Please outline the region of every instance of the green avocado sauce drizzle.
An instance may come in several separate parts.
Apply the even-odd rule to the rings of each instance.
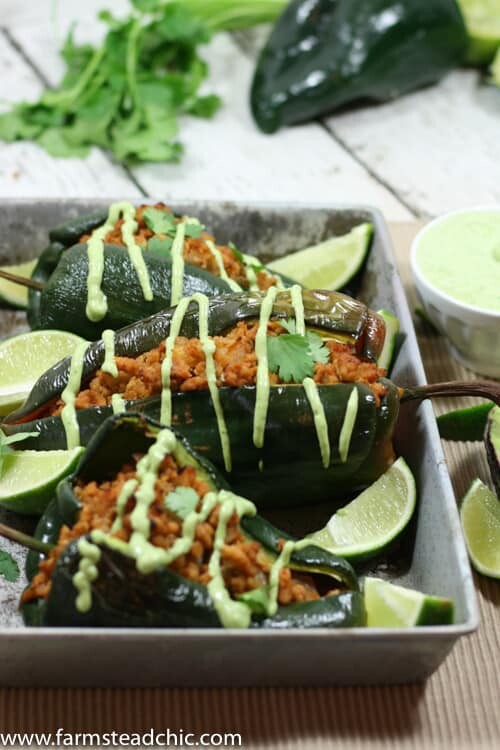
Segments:
[[[137,478],[125,481],[117,501],[116,515],[110,534],[97,529],[91,532],[90,541],[84,538],[80,539],[77,546],[80,556],[79,567],[72,580],[78,592],[75,603],[76,609],[83,613],[88,612],[92,605],[92,584],[98,577],[98,564],[102,555],[101,545],[117,551],[135,560],[137,570],[144,575],[150,574],[159,568],[169,566],[179,557],[188,553],[194,541],[197,525],[207,519],[218,504],[219,513],[213,548],[208,567],[210,578],[207,588],[221,623],[226,628],[246,628],[250,625],[252,613],[250,608],[246,603],[232,599],[225,584],[221,562],[221,551],[225,543],[228,524],[234,513],[239,517],[256,515],[256,506],[251,502],[227,490],[209,491],[202,500],[200,511],[191,511],[183,521],[182,534],[169,549],[155,547],[150,541],[150,529],[149,510],[155,499],[155,486],[161,464],[167,454],[175,455],[177,443],[175,435],[167,428],[159,432],[155,441],[137,464]],[[280,571],[289,564],[293,552],[309,545],[311,541],[304,539],[297,541],[286,541],[271,567],[266,605],[267,614],[272,617],[278,609],[279,579]],[[135,506],[130,517],[132,532],[130,539],[127,543],[110,535],[122,529],[123,518],[128,500],[135,495]]]
[[[114,378],[118,378],[119,374],[115,358],[115,332],[110,329],[103,330],[102,337],[105,354],[103,363],[101,367],[102,371],[111,374]],[[111,403],[114,414],[123,413],[126,409],[125,402],[120,393],[114,393],[111,398]]]
[[[136,209],[131,203],[123,201],[111,204],[105,224],[93,231],[87,243],[88,265],[87,287],[88,293],[86,312],[87,318],[94,322],[101,320],[106,314],[108,308],[106,296],[101,289],[104,270],[104,240],[107,234],[112,231],[119,218],[123,216],[123,223],[121,229],[122,237],[128,251],[130,260],[136,272],[145,299],[150,302],[153,298],[148,271],[144,259],[142,249],[136,242],[134,236],[138,226],[135,219]]]
[[[220,277],[228,284],[232,291],[238,292],[242,292],[242,287],[234,280],[229,277],[225,269],[221,252],[211,240],[206,240],[206,244],[214,258],[217,264],[219,272]]]
[[[76,397],[80,389],[81,385],[84,357],[89,344],[83,341],[78,343],[71,358],[69,375],[67,384],[62,392],[61,397],[64,404],[61,414],[62,422],[66,433],[67,449],[77,448],[80,444],[80,434],[75,405]]]
[[[171,425],[172,419],[172,399],[171,384],[172,358],[176,339],[179,335],[184,317],[191,302],[197,303],[199,310],[199,337],[205,357],[207,383],[212,400],[216,417],[224,464],[226,471],[231,472],[232,463],[229,436],[216,380],[216,371],[214,359],[215,344],[208,334],[208,296],[196,292],[193,296],[181,299],[172,318],[170,332],[165,343],[165,356],[161,367],[162,383],[161,406],[160,421],[167,426]]]
[[[267,352],[267,326],[272,313],[273,306],[278,290],[274,287],[270,287],[264,297],[261,304],[258,328],[255,340],[255,352],[257,359],[256,391],[253,426],[253,443],[258,448],[262,448],[264,443],[264,433],[266,424],[270,390],[269,370]]]
[[[347,402],[343,423],[339,437],[339,451],[340,459],[344,464],[347,460],[352,434],[358,411],[359,403],[359,397],[358,390],[355,384]]]
[[[183,295],[184,260],[183,255],[185,235],[185,220],[183,219],[177,224],[175,237],[171,248],[172,266],[171,298],[170,302],[172,306],[177,305]]]

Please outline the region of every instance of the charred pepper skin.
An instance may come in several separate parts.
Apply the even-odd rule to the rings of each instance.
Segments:
[[[292,0],[278,20],[259,58],[251,87],[251,107],[254,119],[263,132],[272,133],[284,126],[316,118],[341,107],[360,100],[384,101],[437,81],[450,70],[463,62],[467,45],[467,34],[462,16],[455,0],[362,0]]]
[[[75,606],[76,592],[72,579],[81,558],[74,540],[62,553],[52,577],[51,591],[47,599],[23,603],[22,610],[26,625],[137,627],[222,627],[207,589],[204,585],[192,582],[166,568],[161,568],[148,575],[137,573],[134,561],[102,544],[98,579],[92,584],[92,607],[88,613],[80,613]],[[98,481],[112,477],[133,454],[147,449],[161,428],[159,424],[138,414],[130,413],[109,418],[92,439],[74,475],[60,484],[56,497],[39,522],[35,536],[49,543],[56,543],[62,524],[71,526],[76,522],[81,506],[73,490],[76,481]],[[365,609],[355,572],[348,562],[312,544],[294,553],[290,565],[294,569],[310,573],[319,573],[331,577],[333,587],[343,589],[340,593],[312,602],[280,607],[275,617],[253,616],[251,626],[271,628],[356,626],[365,624]],[[261,543],[272,560],[278,552],[280,540],[291,538],[260,516],[241,519],[241,527],[246,536]],[[227,484],[214,467],[193,451],[185,439],[177,435],[188,460],[199,470],[212,489],[227,489]],[[26,568],[28,579],[32,579],[43,556],[30,551]]]
[[[173,393],[173,425],[191,441],[196,450],[217,466],[235,491],[249,495],[260,509],[280,505],[304,505],[323,501],[327,497],[333,504],[368,485],[387,469],[392,458],[391,439],[399,408],[399,393],[393,382],[383,380],[388,392],[378,407],[371,389],[362,384],[319,385],[318,390],[325,412],[332,458],[327,469],[323,467],[311,406],[302,385],[273,386],[270,391],[263,449],[256,448],[252,438],[256,391],[255,387],[219,388],[219,395],[229,435],[233,469],[225,474],[220,437],[210,396],[206,391]],[[305,324],[353,339],[360,354],[375,360],[383,345],[385,327],[382,319],[361,303],[334,292],[303,290]],[[8,435],[18,431],[36,431],[40,437],[26,440],[20,445],[38,450],[66,448],[65,432],[60,417],[35,418],[38,412],[61,393],[68,381],[69,359],[62,361],[42,376],[23,406],[9,416],[2,428]],[[156,346],[167,337],[173,311],[169,310],[122,330],[116,336],[116,355],[135,356]],[[209,301],[209,330],[212,335],[222,332],[240,320],[257,318],[263,296],[259,292],[215,298]],[[339,439],[348,400],[354,388],[358,391],[358,407],[346,462],[342,461],[339,454]],[[77,411],[81,442],[85,445],[103,420],[112,413],[111,407],[98,407]],[[89,346],[84,363],[84,379],[92,375],[102,364],[104,353],[102,341]],[[130,403],[129,408],[160,419],[160,396]],[[198,308],[193,303],[185,317],[181,335],[196,336],[198,332]],[[284,317],[291,315],[290,294],[283,292],[278,295],[273,314]]]
[[[125,247],[106,243],[104,247],[105,269],[101,287],[107,299],[108,309],[106,316],[101,321],[93,322],[86,316],[88,267],[87,244],[79,242],[81,237],[90,233],[106,221],[107,213],[98,212],[75,218],[49,232],[50,245],[41,253],[31,278],[45,284],[43,291],[29,289],[27,316],[32,329],[52,329],[67,330],[89,340],[97,339],[107,327],[116,330],[160,311],[170,306],[172,287],[172,261],[168,258],[144,251],[144,260],[147,268],[153,294],[152,301],[145,301],[143,290]],[[230,285],[220,277],[194,265],[185,262],[183,277],[183,296],[190,296],[198,292],[211,297],[232,292]],[[273,272],[287,288],[296,283],[287,277]]]

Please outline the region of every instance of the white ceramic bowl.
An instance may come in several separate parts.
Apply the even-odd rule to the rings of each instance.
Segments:
[[[413,242],[411,250],[411,265],[414,281],[426,313],[439,330],[447,339],[452,355],[468,368],[480,374],[495,378],[500,378],[500,313],[465,303],[453,298],[428,281],[418,265],[417,257],[419,245],[423,237],[437,225],[452,216],[465,213],[485,211],[498,212],[500,223],[500,207],[485,206],[465,209],[446,214],[432,221],[418,233]]]

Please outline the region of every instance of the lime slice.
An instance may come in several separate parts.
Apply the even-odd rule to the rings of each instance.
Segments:
[[[333,237],[317,245],[306,248],[278,259],[268,264],[268,268],[292,279],[306,287],[336,290],[344,286],[359,270],[365,258],[370,245],[373,229],[372,225],[367,222],[356,227],[347,234],[339,237]]]
[[[61,479],[71,473],[84,449],[80,447],[71,450],[37,451],[28,450],[24,451],[14,451],[5,455],[3,459],[2,475],[0,479],[0,505],[21,514],[38,515],[42,513],[53,496],[55,488]]]
[[[477,571],[491,577],[500,579],[500,502],[494,493],[480,480],[475,479],[461,503],[460,513],[466,542],[472,564]]]
[[[393,584],[378,578],[366,577],[364,581],[364,595],[368,627],[392,627],[396,628],[429,625],[438,625],[453,624],[453,602],[449,599],[428,595],[418,591]]]
[[[65,356],[72,354],[77,344],[84,339],[67,332],[52,330],[32,332],[13,337],[0,343],[0,415],[5,415],[21,404],[29,393],[39,376]]]
[[[0,302],[4,302],[15,307],[26,309],[28,305],[28,289],[22,285],[0,278]],[[35,259],[18,265],[6,266],[0,267],[0,270],[6,271],[13,274],[27,278],[31,277],[31,275],[38,260]]]
[[[484,436],[488,415],[493,406],[493,402],[487,402],[479,405],[451,411],[439,416],[437,420],[438,427],[441,438],[452,441],[482,441]]]
[[[485,64],[491,61],[500,45],[500,0],[458,0],[458,4],[463,14],[469,38],[469,42],[466,61],[471,64]]]
[[[386,333],[382,350],[377,361],[378,366],[389,371],[391,365],[393,360],[397,336],[399,332],[399,321],[394,315],[385,309],[382,309],[377,312],[384,320],[386,328]]]
[[[416,487],[414,477],[403,458],[399,458],[378,480],[347,505],[332,516],[325,527],[309,536],[317,545],[350,560],[367,559],[379,553],[405,528],[412,516],[416,502]]]
[[[491,75],[491,77],[489,82],[497,86],[500,86],[500,46],[494,58],[489,70]]]

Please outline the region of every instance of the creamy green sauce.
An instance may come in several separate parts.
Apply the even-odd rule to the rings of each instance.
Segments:
[[[240,518],[244,515],[255,515],[256,509],[252,502],[221,489],[219,493],[219,499],[222,503],[219,512],[219,519],[214,541],[214,547],[209,562],[208,571],[211,577],[207,587],[223,627],[245,628],[249,626],[251,618],[251,610],[246,604],[233,600],[230,596],[224,582],[221,565],[220,554],[221,549],[225,542],[227,524],[235,511]]]
[[[162,382],[161,405],[160,420],[162,424],[171,425],[172,419],[172,404],[171,381],[172,359],[176,339],[179,335],[184,317],[191,301],[191,297],[185,297],[180,300],[172,317],[169,335],[165,342],[166,349],[164,358],[161,369]]]
[[[77,547],[81,556],[77,573],[74,574],[72,581],[78,592],[75,603],[76,609],[81,612],[86,612],[91,609],[92,598],[91,583],[97,579],[98,575],[97,565],[101,556],[101,549],[84,538],[78,540]]]
[[[183,295],[184,260],[183,256],[185,235],[185,224],[183,220],[177,224],[176,233],[171,250],[172,262],[171,298],[170,302],[172,306],[177,305]]]
[[[255,401],[253,427],[253,439],[254,445],[258,448],[262,448],[264,443],[264,433],[266,424],[270,390],[269,372],[267,352],[267,330],[268,322],[272,313],[273,306],[277,293],[276,287],[270,287],[267,291],[262,301],[260,311],[259,323],[255,341],[255,352],[257,359],[256,394]]]
[[[467,304],[498,312],[500,311],[500,211],[485,210],[464,212],[447,217],[429,228],[421,237],[418,243],[415,259],[422,274],[430,283],[454,299]]]
[[[111,374],[114,378],[118,378],[118,370],[115,358],[115,332],[110,329],[105,329],[102,334],[102,339],[104,346],[105,354],[103,363],[101,366],[101,371]]]
[[[208,337],[208,300],[207,296],[200,293],[197,293],[191,298],[198,303],[199,309],[199,336],[205,357],[206,365],[206,375],[209,390],[212,400],[216,417],[219,435],[224,462],[225,470],[230,473],[232,466],[230,444],[227,427],[221,403],[219,391],[216,380],[216,371],[214,359],[214,355],[216,348],[214,341]]]
[[[268,616],[273,616],[276,614],[278,607],[279,577],[281,570],[289,565],[293,553],[311,544],[311,540],[303,539],[298,541],[294,541],[290,540],[286,541],[282,548],[280,553],[273,564],[269,576],[269,591],[267,605],[267,612]]]
[[[323,467],[327,469],[330,464],[331,450],[328,430],[328,426],[323,405],[320,398],[317,385],[312,378],[305,378],[302,384],[311,407],[321,455]]]
[[[298,335],[305,336],[306,332],[304,314],[304,308],[302,296],[302,291],[300,285],[293,285],[290,290],[291,301],[294,311],[296,328],[296,332]]]
[[[346,405],[346,410],[343,423],[339,437],[339,452],[340,458],[343,463],[347,461],[350,444],[355,423],[357,416],[359,404],[359,396],[357,387],[354,385]]]
[[[242,287],[235,281],[229,277],[225,269],[225,268],[221,252],[219,250],[211,240],[206,240],[206,244],[213,256],[217,264],[218,269],[220,277],[228,284],[232,291],[238,292],[242,292]]]
[[[84,359],[85,353],[88,347],[88,343],[83,341],[78,343],[71,358],[69,377],[68,382],[61,395],[61,399],[65,403],[61,413],[61,418],[66,434],[67,449],[77,448],[80,444],[80,434],[75,405],[76,398],[81,386]]]
[[[124,201],[115,203],[110,206],[105,224],[93,231],[87,243],[88,267],[87,285],[88,293],[86,309],[87,318],[94,322],[101,320],[106,314],[108,308],[106,296],[101,289],[104,270],[104,241],[107,234],[112,231],[119,218],[123,216],[123,223],[121,229],[122,237],[127,249],[132,264],[136,272],[144,297],[148,302],[153,299],[148,271],[144,259],[142,250],[135,240],[134,234],[137,229],[137,223],[135,219],[136,208],[130,203]]]
[[[114,393],[111,398],[111,403],[113,414],[119,414],[123,413],[127,410],[126,407],[126,403],[120,393]]]
[[[136,243],[134,235],[138,228],[138,224],[135,218],[136,210],[132,204],[125,202],[114,205],[121,211],[124,222],[121,228],[122,238],[127,248],[130,260],[134,268],[142,290],[145,301],[152,301],[153,297],[148,270],[145,262],[142,248]]]

